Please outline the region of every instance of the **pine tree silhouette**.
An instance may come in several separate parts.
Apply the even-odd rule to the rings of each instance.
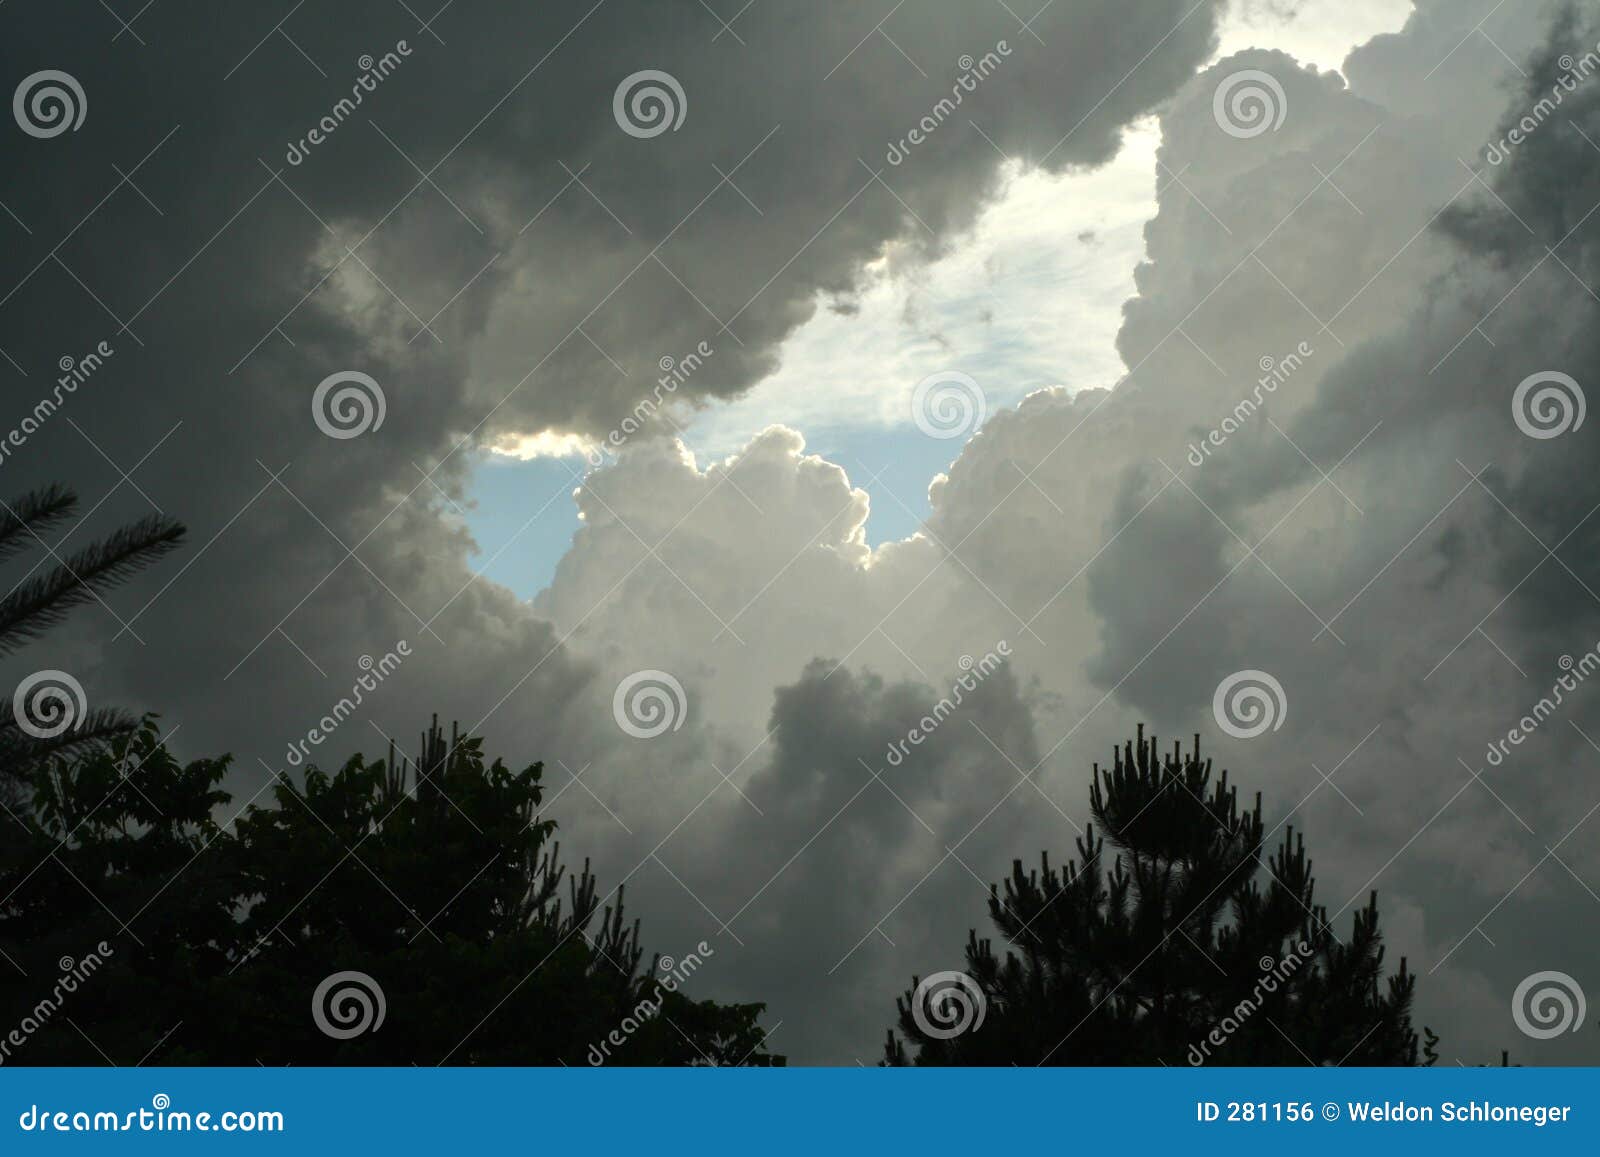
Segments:
[[[1161,756],[1141,725],[1108,769],[1094,765],[1090,823],[1065,871],[1052,868],[1046,854],[1039,870],[1025,873],[1019,859],[1002,891],[991,886],[989,917],[1009,945],[1002,960],[988,939],[969,933],[965,975],[915,986],[897,1001],[900,1035],[888,1033],[885,1063],[893,1065],[1157,1065],[1414,1065],[1420,1043],[1409,1019],[1415,984],[1403,957],[1397,974],[1385,978],[1376,893],[1354,913],[1350,940],[1338,939],[1326,910],[1315,902],[1312,868],[1301,837],[1288,827],[1271,859],[1262,863],[1264,833],[1259,792],[1252,809],[1243,812],[1225,771],[1215,778],[1198,745]],[[1437,1038],[1429,1033],[1427,1061],[1433,1063]],[[1115,849],[1107,866],[1106,841]]]

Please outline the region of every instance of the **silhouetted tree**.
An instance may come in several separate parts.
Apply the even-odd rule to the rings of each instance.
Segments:
[[[889,1031],[886,1064],[958,1065],[1039,1064],[1416,1065],[1419,1041],[1409,1018],[1415,982],[1402,957],[1398,973],[1385,979],[1376,895],[1354,913],[1351,939],[1342,942],[1313,896],[1314,882],[1302,838],[1289,827],[1271,860],[1262,865],[1264,833],[1259,793],[1252,810],[1241,812],[1225,771],[1213,782],[1211,762],[1178,746],[1163,758],[1141,728],[1106,770],[1095,764],[1091,798],[1092,823],[1077,844],[1078,859],[1059,872],[1044,858],[1039,871],[1025,873],[1017,860],[1002,892],[992,885],[988,914],[1009,945],[1003,960],[973,931],[966,947],[967,972],[914,988],[897,1001],[901,1038]],[[1108,866],[1104,852],[1107,838],[1115,850]]]
[[[23,1063],[366,1064],[771,1064],[757,1021],[763,1006],[690,1001],[679,989],[693,945],[683,945],[675,968],[640,971],[639,927],[623,917],[621,890],[605,905],[591,873],[564,874],[551,820],[541,817],[541,764],[513,772],[498,760],[486,766],[479,739],[426,732],[418,760],[353,758],[331,776],[311,766],[299,784],[275,777],[272,807],[250,801],[238,812],[219,785],[228,771],[228,757],[179,765],[148,720],[119,758],[103,751],[35,771],[27,838],[6,850],[0,881],[0,951],[0,1025],[34,1022],[14,1056]],[[79,973],[92,952],[99,963],[54,1009],[37,1004],[69,963]]]
[[[41,572],[42,560],[0,600],[0,657],[11,654],[63,620],[71,609],[91,601],[178,546],[187,532],[182,524],[160,515],[147,516],[63,558],[42,537],[76,513],[77,495],[55,484],[6,502],[0,499],[0,562],[36,547],[54,564]],[[16,788],[15,780],[28,766],[49,755],[86,750],[131,732],[137,719],[117,710],[99,708],[86,711],[60,734],[42,738],[25,732],[12,711],[0,715],[0,788]],[[64,710],[62,703],[47,704],[51,710]]]

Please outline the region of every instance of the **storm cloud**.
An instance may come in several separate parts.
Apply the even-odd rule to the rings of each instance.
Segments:
[[[1555,370],[1583,384],[1593,363],[1599,91],[1587,80],[1498,164],[1485,157],[1600,39],[1593,8],[1420,1],[1403,31],[1373,39],[1332,74],[1265,47],[1212,61],[1220,5],[1190,0],[1057,0],[1034,15],[999,4],[671,4],[593,1],[522,9],[455,3],[433,14],[391,2],[291,9],[163,3],[90,34],[79,12],[4,13],[7,82],[53,67],[77,78],[89,107],[78,132],[7,140],[0,370],[19,421],[72,359],[108,342],[105,363],[1,466],[11,493],[62,479],[92,506],[69,546],[155,506],[190,525],[190,548],[11,664],[76,671],[95,701],[159,710],[185,753],[234,751],[246,797],[375,657],[407,639],[413,654],[316,757],[325,764],[410,734],[434,710],[475,728],[509,761],[543,759],[563,837],[627,894],[660,951],[718,938],[705,995],[770,1001],[775,1047],[799,1061],[870,1062],[909,976],[950,967],[1012,857],[1065,856],[1082,828],[1089,766],[1141,719],[1163,734],[1207,733],[1212,755],[1309,835],[1331,912],[1381,889],[1392,951],[1425,975],[1418,1018],[1446,1035],[1448,1060],[1592,1061],[1589,1038],[1513,1038],[1509,993],[1528,972],[1592,961],[1596,712],[1585,689],[1500,765],[1484,755],[1599,638],[1589,423],[1552,438],[1528,437],[1512,412],[1519,382]],[[806,451],[804,430],[754,429],[737,455],[699,462],[674,435],[696,412],[744,395],[781,365],[785,343],[820,307],[849,312],[872,267],[904,277],[958,245],[1019,168],[1063,173],[1108,162],[1134,123],[1159,116],[1157,206],[1116,347],[1127,373],[1109,389],[1043,390],[993,412],[929,489],[932,514],[915,537],[870,547],[865,481]],[[481,450],[521,440],[604,442],[633,417],[625,446],[570,479],[582,523],[549,588],[530,603],[474,575],[459,506]],[[1211,704],[1219,682],[1255,668],[1285,688],[1284,726],[1252,741],[1217,735]],[[639,671],[671,674],[677,725],[646,741],[617,725],[616,688]],[[1241,72],[1267,76],[1277,127],[1229,132],[1218,91]],[[344,372],[367,396],[358,437],[329,436],[317,385]],[[1010,657],[929,730],[922,723],[1002,643]],[[667,104],[663,128],[621,86],[645,71]],[[661,405],[660,378],[706,347]],[[928,735],[899,763],[888,755],[913,729]]]

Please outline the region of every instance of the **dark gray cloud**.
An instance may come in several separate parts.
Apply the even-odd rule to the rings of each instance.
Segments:
[[[634,589],[584,620],[579,637],[605,638],[610,681],[648,654],[691,671],[707,737],[727,743],[729,766],[788,766],[795,752],[766,753],[749,706],[812,653],[844,658],[834,681],[865,667],[935,687],[958,655],[1009,638],[1032,719],[1039,789],[1069,812],[1083,797],[1089,764],[1138,717],[1166,732],[1204,731],[1237,780],[1263,790],[1274,819],[1308,829],[1326,903],[1343,921],[1373,886],[1382,891],[1392,951],[1425,975],[1419,1013],[1447,1038],[1446,1059],[1491,1060],[1505,1047],[1529,1063],[1591,1058],[1587,1035],[1536,1043],[1516,1032],[1509,1001],[1522,977],[1551,967],[1587,977],[1587,917],[1597,868],[1581,825],[1593,816],[1594,711],[1581,691],[1499,763],[1487,755],[1597,641],[1587,554],[1586,427],[1550,441],[1525,436],[1512,413],[1517,383],[1547,369],[1587,377],[1594,281],[1584,235],[1597,194],[1577,180],[1591,96],[1575,97],[1506,165],[1487,165],[1483,152],[1548,91],[1548,64],[1596,39],[1580,20],[1574,46],[1551,40],[1555,8],[1488,16],[1485,5],[1424,5],[1402,35],[1382,38],[1351,57],[1348,85],[1270,52],[1241,53],[1198,76],[1164,114],[1160,207],[1121,342],[1131,373],[1114,391],[1041,392],[991,418],[932,491],[934,513],[923,535],[863,557],[858,531],[866,509],[841,472],[803,454],[797,435],[769,430],[737,458],[701,469],[662,447],[594,477],[591,517],[546,604],[558,625],[620,580]],[[1267,669],[1285,687],[1283,729],[1250,742],[1220,736],[1210,708],[1218,684],[1239,669]],[[1279,131],[1242,140],[1220,130],[1213,93],[1243,69],[1266,71],[1282,86],[1288,113]],[[996,814],[993,843],[968,859],[977,877],[994,879],[1012,855],[1065,847],[1069,827],[1039,798],[1027,815]],[[605,508],[627,504],[681,543],[660,572]],[[835,729],[860,747],[854,702],[812,696],[816,750],[829,749]],[[877,850],[797,860],[847,895]],[[694,762],[712,752],[674,759],[689,806],[710,789],[744,807]],[[761,885],[761,872],[708,904],[723,919]],[[898,864],[943,872],[939,851],[906,844]],[[1188,449],[1216,429],[1227,436],[1195,465]],[[904,957],[880,942],[881,989]],[[744,645],[721,633],[717,615],[751,631]],[[713,839],[710,854],[735,860],[738,838]],[[798,847],[816,828],[800,822],[779,848]],[[911,917],[883,929],[899,946]],[[808,1007],[787,985],[779,1007]]]
[[[1587,911],[1596,867],[1581,825],[1592,812],[1593,705],[1581,690],[1542,728],[1521,723],[1597,637],[1589,545],[1588,427],[1546,441],[1527,436],[1513,414],[1518,383],[1546,371],[1592,375],[1593,258],[1587,221],[1600,197],[1588,176],[1595,92],[1578,82],[1551,119],[1496,168],[1482,151],[1527,115],[1596,40],[1592,8],[1556,27],[1523,11],[1490,20],[1465,48],[1455,7],[1424,6],[1402,37],[1385,38],[1352,58],[1351,127],[1290,159],[1319,165],[1309,181],[1270,177],[1266,160],[1212,200],[1202,171],[1190,188],[1238,232],[1216,247],[1242,251],[1280,286],[1264,293],[1224,288],[1285,311],[1279,324],[1254,311],[1249,328],[1196,313],[1182,324],[1193,343],[1215,352],[1247,334],[1261,354],[1280,356],[1297,330],[1318,347],[1317,368],[1276,388],[1266,407],[1201,466],[1189,468],[1109,551],[1091,586],[1107,642],[1093,669],[1103,683],[1130,672],[1120,694],[1158,717],[1182,704],[1201,714],[1218,679],[1242,667],[1269,670],[1287,690],[1288,725],[1247,749],[1271,767],[1281,807],[1312,793],[1304,815],[1319,846],[1334,908],[1375,884],[1418,917],[1396,941],[1427,974],[1422,1013],[1483,1056],[1499,1043],[1538,1062],[1593,1057],[1585,1035],[1532,1045],[1515,1034],[1506,1012],[1516,982],[1541,968],[1581,973],[1592,953],[1572,931],[1575,912]],[[1159,466],[1126,471],[1114,523],[1133,515],[1168,478]],[[1153,386],[1162,425],[1208,376],[1194,364]],[[1275,194],[1292,200],[1243,233],[1232,206]],[[1512,86],[1500,65],[1474,84],[1464,74],[1485,64],[1480,50],[1529,61]],[[1487,759],[1486,746],[1517,727],[1535,732],[1504,761]],[[1300,196],[1349,200],[1278,224]],[[1196,425],[1214,429],[1234,404],[1216,397],[1221,386],[1197,390],[1215,408]],[[1180,616],[1184,625],[1145,663],[1144,655]],[[1357,102],[1369,93],[1397,101],[1391,111]],[[1319,776],[1347,759],[1336,779],[1344,801]],[[1182,560],[1182,571],[1151,566],[1154,559]],[[1236,66],[1224,61],[1197,88]],[[1365,129],[1377,132],[1344,161]]]
[[[121,636],[96,680],[102,691],[206,713],[188,723],[195,743],[255,745],[277,727],[275,710],[233,720],[229,703],[281,695],[287,713],[318,710],[320,675],[403,633],[440,652],[428,662],[435,683],[454,633],[462,655],[520,637],[523,669],[541,660],[556,639],[498,592],[467,583],[463,536],[447,521],[475,442],[550,429],[604,434],[655,386],[656,362],[710,340],[718,352],[678,393],[690,401],[736,393],[774,367],[777,341],[810,313],[818,290],[848,293],[862,264],[892,242],[932,251],[968,223],[994,184],[999,149],[1058,167],[1106,158],[1128,118],[1154,106],[1191,70],[1211,39],[1211,5],[1058,3],[1023,31],[1004,6],[922,5],[876,25],[853,6],[756,5],[726,32],[702,4],[555,4],[536,14],[452,4],[423,29],[402,4],[297,9],[277,26],[255,9],[163,4],[123,33],[109,16],[103,38],[66,13],[28,13],[4,49],[8,79],[56,66],[80,79],[91,111],[81,131],[7,149],[14,273],[0,318],[0,346],[27,372],[11,381],[21,405],[58,360],[109,338],[117,353],[90,392],[6,465],[15,489],[64,475],[94,501],[152,448],[136,479],[151,501],[181,514],[195,532],[190,568],[132,624],[145,645]],[[361,370],[380,382],[388,409],[383,428],[347,442],[325,438],[311,421],[311,389],[335,370]],[[622,78],[648,68],[678,77],[689,105],[680,130],[643,141],[620,131],[611,96]],[[1004,40],[1009,48],[964,107],[893,170],[882,156],[950,91],[963,53],[981,57]],[[364,75],[362,62],[404,42],[405,54],[320,144],[305,138]],[[559,652],[545,659],[542,703],[582,677]],[[126,483],[80,535],[146,504]],[[169,574],[117,602],[129,621]],[[1113,22],[1120,29],[1114,50],[1091,48]],[[119,624],[107,616],[84,627],[86,639]]]
[[[760,770],[745,776],[740,795],[727,788],[680,829],[639,876],[640,893],[653,907],[678,905],[685,889],[707,908],[695,919],[717,940],[730,981],[741,998],[767,1000],[784,1023],[780,1036],[803,1057],[875,1063],[881,1048],[884,1003],[910,982],[910,972],[956,968],[974,913],[982,911],[988,883],[977,866],[1008,862],[1019,829],[1059,845],[1085,817],[1050,810],[1012,766],[1031,767],[1037,758],[1030,710],[1007,666],[983,677],[954,670],[941,688],[850,672],[820,659],[776,694]]]
[[[710,342],[717,351],[678,394],[690,407],[738,394],[776,366],[780,342],[828,295],[847,304],[865,263],[888,253],[904,269],[952,244],[995,190],[1003,155],[1060,170],[1112,156],[1124,126],[1167,100],[1211,48],[1215,5],[1207,0],[1056,0],[1026,25],[1003,4],[927,3],[871,14],[852,4],[759,3],[721,22],[703,3],[552,3],[530,10],[456,2],[434,13],[376,2],[264,12],[254,5],[159,4],[133,15],[42,6],[5,12],[0,74],[11,87],[44,68],[70,72],[88,98],[82,128],[45,140],[9,130],[0,168],[7,246],[0,292],[0,368],[17,421],[50,387],[59,361],[109,343],[107,361],[2,467],[10,493],[65,479],[91,512],[66,540],[75,545],[155,505],[191,526],[188,552],[88,611],[7,669],[60,666],[78,673],[94,701],[160,709],[184,752],[235,751],[247,792],[354,682],[359,656],[413,647],[370,711],[327,744],[328,758],[408,736],[430,709],[477,724],[509,758],[550,758],[553,783],[597,760],[595,792],[658,819],[700,786],[673,780],[674,751],[651,751],[666,769],[655,783],[617,782],[615,760],[638,759],[609,721],[613,679],[674,642],[660,591],[557,588],[537,611],[472,575],[456,511],[477,445],[545,431],[604,435],[653,389],[659,360]],[[741,684],[739,733],[717,722],[684,737],[682,756],[703,777],[707,752],[726,758],[820,649],[792,616],[767,604],[734,626],[786,635],[783,659],[746,678],[706,657],[677,664],[688,683]],[[621,131],[612,98],[622,79],[647,68],[671,73],[688,100],[681,129],[644,140]],[[356,438],[332,439],[313,421],[313,390],[331,373],[367,373],[383,391],[384,423]],[[583,500],[592,524],[563,570],[582,573],[595,543],[621,557],[641,548],[633,524],[669,529],[652,503],[635,510],[598,478]],[[810,538],[808,503],[843,487],[842,477],[774,444],[769,509],[786,501]],[[616,630],[608,616],[632,596],[656,630],[579,650],[566,638]],[[724,619],[767,589],[772,570],[717,587],[698,571]],[[984,626],[927,644],[947,670],[965,645],[981,654],[1000,637]],[[916,545],[881,564],[884,609],[901,598],[892,582],[929,561]],[[749,577],[792,544],[774,534],[769,554],[726,543]],[[938,104],[987,53],[995,54],[955,115]],[[884,159],[926,117],[938,119],[898,165]],[[859,605],[839,614],[840,657],[854,649]],[[614,880],[632,866],[621,843],[596,853]],[[663,941],[696,910],[681,897],[661,917]],[[860,535],[832,547],[835,570],[859,564]],[[610,820],[596,811],[571,825],[596,839]],[[367,75],[359,110],[341,108]],[[791,467],[815,488],[790,492]],[[843,1039],[832,1019],[816,1039]]]
[[[451,4],[425,29],[398,3],[276,13],[172,3],[91,36],[77,13],[30,11],[0,48],[9,84],[44,67],[71,71],[90,99],[84,128],[46,141],[13,135],[0,162],[9,247],[0,336],[17,420],[49,386],[57,361],[108,341],[116,352],[3,467],[10,491],[65,478],[95,507],[69,546],[158,504],[192,526],[190,550],[11,664],[79,671],[94,700],[163,709],[184,751],[236,750],[249,789],[354,681],[358,658],[408,640],[415,652],[328,755],[403,739],[431,709],[478,724],[510,759],[544,757],[564,837],[628,892],[662,952],[715,940],[708,994],[772,1001],[778,1046],[802,1060],[869,1061],[909,974],[950,967],[992,881],[1017,857],[1070,846],[1092,763],[1140,717],[1164,732],[1214,731],[1211,694],[1236,669],[1270,670],[1288,696],[1282,731],[1212,745],[1219,760],[1309,834],[1331,909],[1381,888],[1394,950],[1426,974],[1421,1012],[1463,1059],[1592,1060],[1588,1038],[1524,1042],[1506,1012],[1517,979],[1593,960],[1586,917],[1600,871],[1585,830],[1600,717],[1582,696],[1494,767],[1484,755],[1597,640],[1589,424],[1554,440],[1527,438],[1512,419],[1511,394],[1528,374],[1593,366],[1596,92],[1580,89],[1497,166],[1483,156],[1599,36],[1592,10],[1432,1],[1328,75],[1259,49],[1193,74],[1212,44],[1212,4],[1055,2],[1024,31],[1004,5],[921,4],[883,13],[761,2],[723,29],[703,5],[611,2],[518,10]],[[1130,373],[1114,390],[1042,391],[991,417],[930,492],[934,512],[920,536],[869,550],[860,482],[773,427],[725,462],[697,463],[668,438],[641,439],[566,496],[585,520],[550,589],[530,606],[472,575],[456,510],[478,443],[545,432],[605,435],[654,387],[659,358],[716,347],[678,392],[684,406],[713,405],[762,379],[819,300],[847,305],[870,260],[906,269],[955,242],[997,187],[1002,153],[1058,169],[1104,161],[1132,118],[1161,111],[1159,205],[1118,345]],[[669,671],[684,687],[684,728],[640,741],[613,724],[613,689],[639,669]],[[672,73],[688,100],[681,129],[643,140],[621,131],[611,113],[617,82],[644,68]],[[384,425],[352,440],[326,437],[312,420],[312,390],[344,369],[370,373],[385,393]],[[1286,107],[1276,131],[1231,136],[1216,119],[1217,86],[1242,69],[1271,75]],[[966,666],[1004,643],[1013,658],[900,766],[885,757]],[[354,84],[359,59],[405,39],[411,54],[299,165],[283,156]],[[882,158],[1002,38],[1011,53],[896,166]],[[1232,417],[1237,426],[1195,466],[1189,449]]]

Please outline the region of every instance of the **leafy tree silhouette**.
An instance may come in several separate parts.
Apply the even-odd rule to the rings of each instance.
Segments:
[[[25,835],[0,854],[0,970],[0,1022],[23,1025],[29,1034],[14,1056],[29,1064],[458,1064],[782,1064],[762,1049],[761,1005],[690,1001],[657,965],[641,975],[639,926],[623,916],[622,889],[604,910],[591,872],[564,873],[553,821],[541,817],[541,764],[515,771],[483,759],[481,740],[427,730],[417,760],[353,758],[331,776],[311,766],[298,786],[281,775],[270,783],[273,807],[250,801],[236,812],[220,787],[230,758],[177,762],[147,719],[120,759],[105,751],[35,769]],[[64,965],[80,962],[103,941],[110,952],[55,1010],[37,1005]],[[316,1006],[318,988],[341,972],[366,974],[351,985],[340,983]]]
[[[187,530],[181,523],[157,514],[126,525],[63,559],[42,537],[75,514],[79,500],[71,490],[55,485],[27,493],[7,503],[0,499],[0,562],[35,547],[42,549],[56,565],[39,574],[39,562],[0,602],[0,656],[10,655],[65,619],[71,609],[93,600],[179,546]],[[15,800],[16,777],[46,756],[86,750],[130,733],[138,720],[122,712],[103,708],[88,711],[62,734],[42,739],[24,731],[11,711],[0,717],[0,786],[8,803]]]
[[[1213,782],[1211,760],[1201,760],[1198,734],[1191,751],[1161,755],[1141,727],[1108,769],[1094,765],[1090,823],[1064,873],[1052,868],[1046,854],[1038,871],[1025,873],[1019,859],[1002,891],[991,885],[989,916],[1010,945],[1003,960],[972,931],[966,947],[967,973],[916,987],[897,1000],[900,1034],[888,1032],[886,1065],[1156,1065],[1417,1065],[1419,1041],[1409,1018],[1415,983],[1402,957],[1398,973],[1385,980],[1376,893],[1354,915],[1351,939],[1339,940],[1324,908],[1315,903],[1311,860],[1291,827],[1265,866],[1260,796],[1242,813],[1225,771]],[[1108,872],[1103,853],[1107,838],[1116,850]],[[1429,1033],[1426,1062],[1432,1064],[1438,1038]]]

